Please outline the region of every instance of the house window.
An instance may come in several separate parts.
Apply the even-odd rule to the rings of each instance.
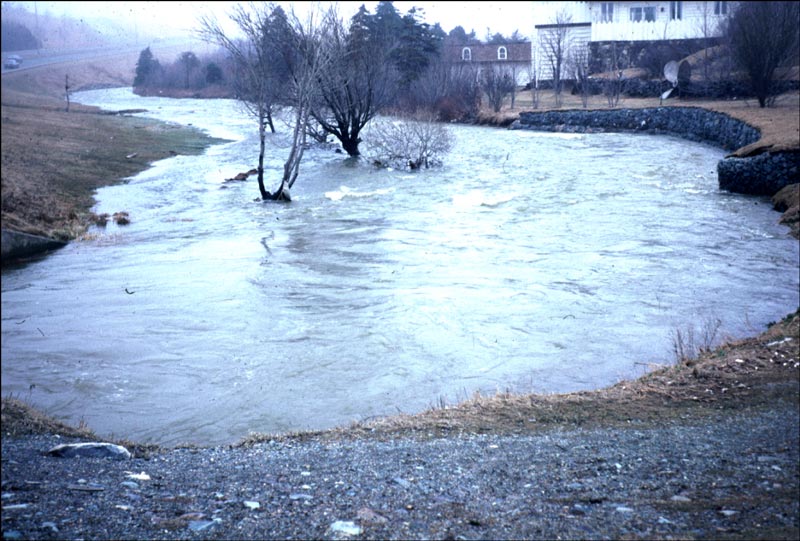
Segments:
[[[471,61],[471,49],[468,47],[464,47],[462,50],[462,60],[465,61]]]
[[[503,46],[499,46],[501,47],[498,47],[497,56],[498,60],[506,60],[507,58],[507,48]]]
[[[670,3],[670,20],[678,20],[682,19],[682,1],[674,1]]]
[[[638,22],[645,21],[651,22],[655,21],[656,17],[656,7],[631,7],[630,10],[630,21],[634,22]]]
[[[728,11],[727,1],[714,1],[714,15],[726,15]]]
[[[613,8],[614,6],[612,2],[602,2],[601,5],[601,22],[613,22]]]

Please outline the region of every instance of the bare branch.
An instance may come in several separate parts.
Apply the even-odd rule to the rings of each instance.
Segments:
[[[446,125],[436,121],[435,114],[431,112],[419,112],[413,115],[395,118],[383,117],[374,119],[368,128],[367,133],[369,145],[368,156],[375,166],[406,168],[414,170],[440,165],[444,155],[448,153],[453,143],[452,135]]]

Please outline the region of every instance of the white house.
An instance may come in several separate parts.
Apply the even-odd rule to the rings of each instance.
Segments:
[[[542,79],[552,78],[549,60],[554,33],[559,32],[564,35],[570,48],[588,50],[589,42],[632,42],[712,38],[720,36],[720,25],[736,2],[724,1],[620,1],[608,2],[586,1],[560,2],[534,1],[532,7],[534,16],[533,47],[532,60],[535,72]]]

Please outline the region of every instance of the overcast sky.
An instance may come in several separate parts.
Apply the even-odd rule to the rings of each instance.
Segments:
[[[187,34],[197,26],[196,21],[202,14],[216,14],[219,20],[225,20],[233,2],[148,1],[136,2],[45,2],[13,2],[17,5],[23,5],[31,12],[46,13],[59,17],[63,15],[85,20],[89,24],[97,18],[113,19],[126,24],[134,23],[140,28],[164,28]],[[429,2],[395,1],[394,5],[402,15],[412,7],[423,8],[425,21],[431,24],[438,22],[447,33],[458,24],[468,32],[474,30],[479,39],[486,38],[487,28],[508,36],[515,30],[519,30],[521,34],[530,37],[532,30],[532,11],[530,2]],[[336,2],[343,18],[349,19],[363,3],[373,14],[378,1],[361,2]],[[312,2],[277,2],[285,7],[293,5],[300,11],[311,6]],[[319,2],[325,6],[330,2]]]

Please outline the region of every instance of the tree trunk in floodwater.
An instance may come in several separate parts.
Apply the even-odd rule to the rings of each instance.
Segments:
[[[291,195],[288,187],[286,183],[282,182],[280,187],[274,193],[270,194],[268,199],[270,200],[286,202],[291,202]]]
[[[264,170],[263,166],[265,151],[266,125],[264,116],[262,112],[259,119],[259,141],[260,145],[257,170],[258,172],[258,185],[260,194],[262,199],[269,199],[271,195],[265,188],[264,181]]]
[[[357,134],[354,136],[350,134],[346,134],[339,139],[345,152],[350,156],[354,157],[360,155],[359,144],[361,141]]]
[[[284,164],[284,171],[280,186],[275,192],[266,196],[262,193],[262,198],[271,200],[289,202],[291,201],[290,190],[297,178],[305,147],[306,137],[307,132],[306,129],[309,117],[309,107],[305,102],[295,108],[295,119],[292,137],[292,144],[289,156]]]

